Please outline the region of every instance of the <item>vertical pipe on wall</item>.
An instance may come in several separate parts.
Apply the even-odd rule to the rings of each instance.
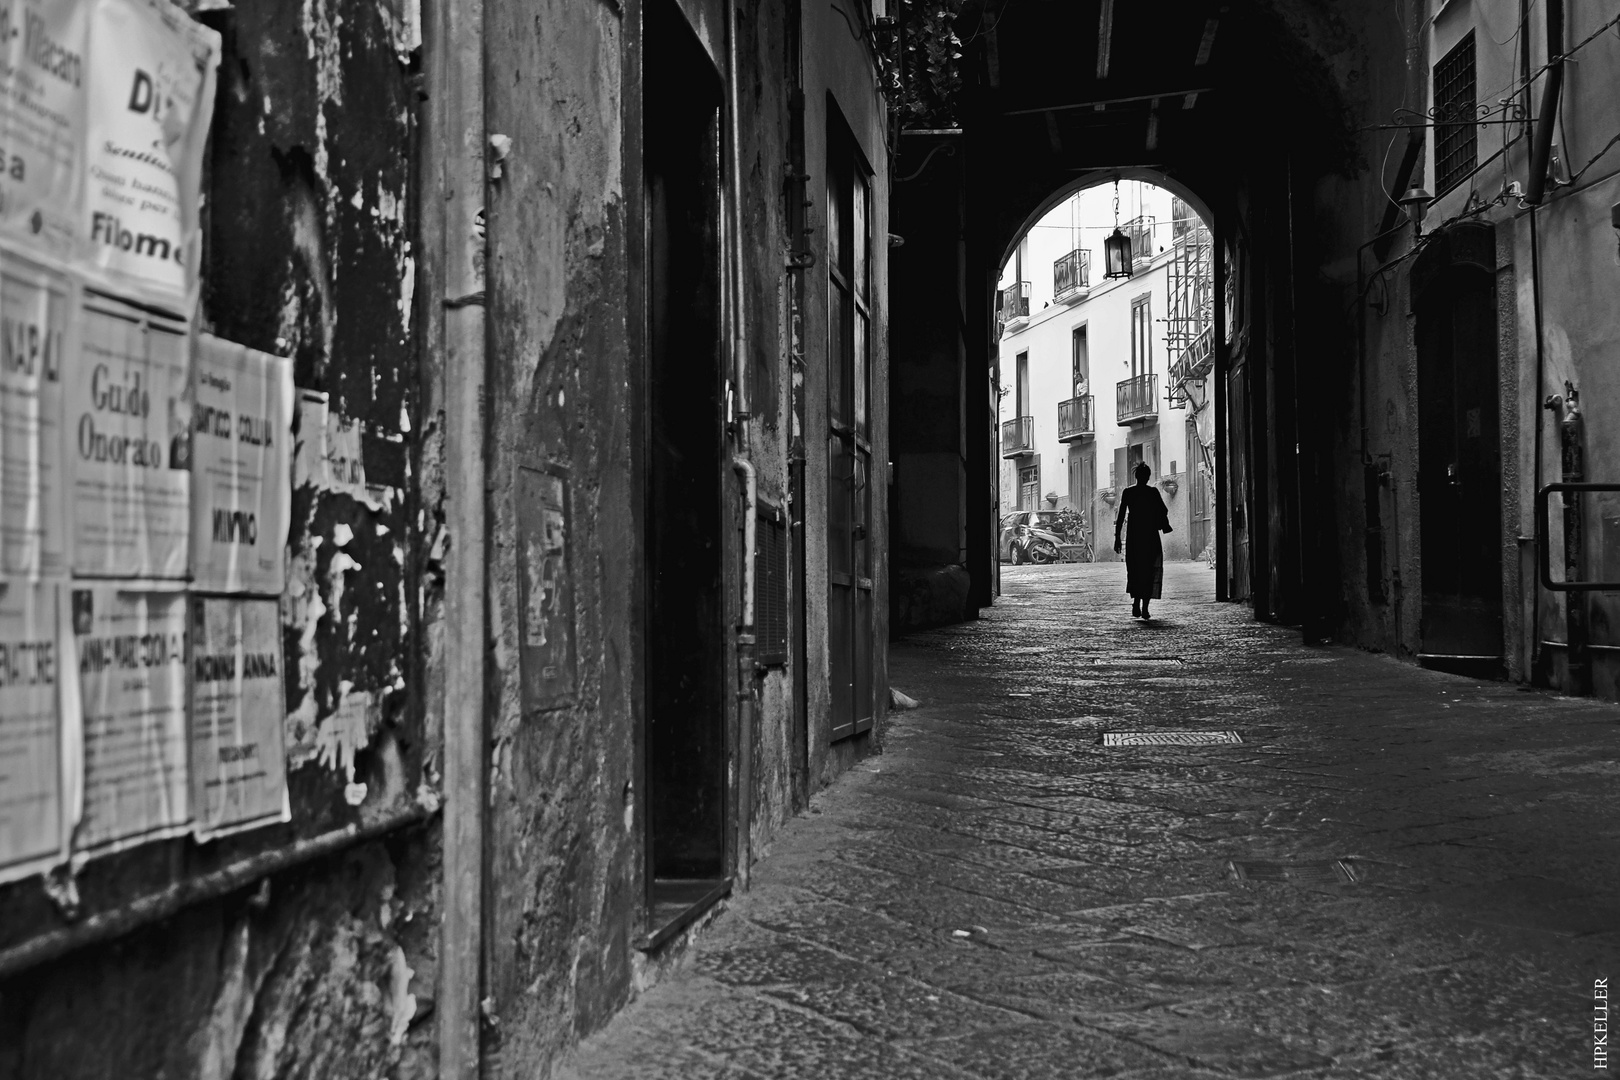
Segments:
[[[726,0],[726,89],[728,185],[728,234],[730,344],[735,400],[737,404],[736,451],[732,465],[744,481],[744,530],[741,617],[737,632],[738,770],[738,878],[746,884],[750,862],[753,807],[753,751],[755,659],[754,640],[755,541],[757,498],[755,474],[751,460],[751,413],[743,251],[740,110],[738,83],[737,7],[735,0]]]
[[[485,791],[486,523],[483,402],[485,374],[484,246],[479,219],[484,203],[484,125],[483,0],[432,0],[424,5],[424,37],[430,121],[428,190],[438,234],[423,237],[438,263],[439,292],[428,301],[441,306],[442,332],[433,344],[442,356],[446,522],[449,538],[444,592],[443,891],[437,1018],[440,1080],[475,1080],[480,1074],[480,1001],[482,997],[485,854]]]
[[[1225,255],[1227,243],[1223,214],[1215,218],[1213,260],[1215,333],[1212,401],[1214,428],[1216,572],[1216,601],[1227,601],[1231,599],[1229,539],[1226,525],[1229,520],[1226,441],[1227,437],[1226,403],[1229,355],[1227,341],[1229,331],[1226,304],[1228,270]]]

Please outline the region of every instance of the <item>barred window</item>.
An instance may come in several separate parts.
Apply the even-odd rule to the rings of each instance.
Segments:
[[[1460,42],[1440,60],[1434,69],[1435,163],[1437,196],[1458,185],[1475,170],[1477,158],[1475,43],[1474,33],[1471,29]]]
[[[786,664],[788,657],[790,581],[788,532],[786,515],[777,508],[762,504],[757,515],[756,544],[756,603],[755,622],[757,663],[769,666]]]

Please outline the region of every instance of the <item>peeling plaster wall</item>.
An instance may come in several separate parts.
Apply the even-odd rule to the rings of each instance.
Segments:
[[[433,438],[421,415],[417,344],[414,338],[416,94],[414,5],[359,0],[242,0],[201,16],[223,35],[224,49],[206,173],[201,327],[230,340],[294,358],[295,384],[327,394],[331,430],[352,441],[364,466],[366,486],[335,484],[302,461],[296,472],[282,617],[292,822],[201,845],[187,839],[148,845],[87,864],[77,877],[78,919],[106,911],[241,859],[342,827],[390,821],[401,811],[438,804],[425,708],[422,624],[438,601],[429,559],[435,512],[422,502],[419,478]],[[170,919],[0,982],[0,1079],[430,1076],[437,920],[437,830],[414,827],[286,871],[253,888],[187,907]],[[0,889],[0,948],[70,923],[34,879]],[[358,806],[344,796],[350,783],[366,785]]]

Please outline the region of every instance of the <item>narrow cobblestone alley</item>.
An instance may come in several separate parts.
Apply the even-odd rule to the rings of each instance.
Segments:
[[[1295,631],[1252,622],[1244,607],[1215,604],[1207,568],[1173,563],[1153,622],[1131,620],[1119,565],[1004,568],[1004,595],[980,622],[915,636],[892,648],[892,682],[922,706],[895,716],[881,752],[822,793],[755,867],[753,889],[730,903],[680,967],[584,1046],[566,1074],[583,1078],[966,1077],[1002,1080],[1090,1076],[1567,1077],[1593,1068],[1593,979],[1620,975],[1616,834],[1607,812],[1620,759],[1620,708],[1434,673],[1348,648],[1302,649]],[[1103,731],[1238,731],[1241,745],[1104,747]],[[1293,866],[1291,873],[1255,866],[1241,879],[1233,862]]]

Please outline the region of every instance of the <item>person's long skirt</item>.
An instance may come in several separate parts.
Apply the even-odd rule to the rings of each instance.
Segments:
[[[1161,599],[1163,572],[1163,551],[1158,532],[1143,535],[1127,537],[1126,551],[1127,579],[1127,593],[1135,599]]]

